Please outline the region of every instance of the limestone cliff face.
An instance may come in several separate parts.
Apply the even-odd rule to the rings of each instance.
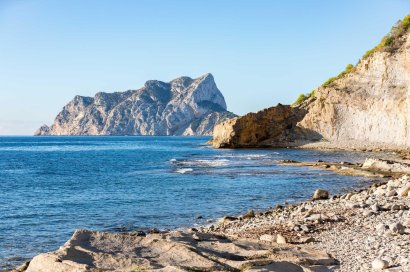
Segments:
[[[350,66],[349,69],[316,89],[308,99],[284,111],[274,108],[257,113],[259,117],[251,121],[249,115],[224,122],[215,128],[213,146],[218,147],[238,147],[257,146],[278,146],[301,145],[307,142],[320,139],[331,143],[333,147],[344,147],[348,146],[363,147],[371,146],[384,147],[410,147],[410,16],[408,16],[389,33],[376,48],[371,51],[355,66]],[[273,111],[283,115],[282,118],[274,118],[269,114]],[[280,130],[287,135],[293,135],[290,140],[286,137],[277,136]],[[258,139],[249,140],[249,135],[265,135]],[[264,132],[276,129],[278,133],[270,134]],[[288,128],[288,120],[292,120],[292,127]],[[296,113],[297,117],[288,116]],[[293,120],[298,120],[296,125]]]
[[[235,116],[227,110],[226,104],[223,96],[217,87],[211,74],[207,74],[196,79],[192,79],[188,77],[180,77],[168,83],[154,80],[147,81],[143,87],[137,90],[113,93],[98,93],[93,97],[87,97],[77,96],[62,109],[51,126],[42,126],[35,135],[211,135],[215,124]]]
[[[361,61],[352,71],[328,86],[319,88],[315,92],[315,96],[299,107],[307,109],[307,114],[299,124],[300,127],[310,129],[319,133],[326,139],[332,142],[347,142],[385,144],[400,146],[410,146],[410,40],[407,35],[405,40],[401,47],[395,52],[377,51],[371,56]]]

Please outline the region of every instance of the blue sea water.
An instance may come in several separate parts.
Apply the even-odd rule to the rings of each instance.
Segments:
[[[39,253],[56,249],[69,239],[74,230],[80,228],[109,231],[125,231],[152,228],[168,229],[205,224],[227,214],[234,215],[250,209],[262,210],[279,203],[302,201],[310,197],[318,186],[337,194],[351,188],[364,186],[372,180],[366,178],[339,176],[330,171],[319,170],[305,167],[283,166],[277,164],[275,160],[288,159],[302,161],[362,161],[366,155],[360,153],[332,152],[290,149],[241,149],[237,150],[223,149],[215,150],[206,145],[207,137],[0,137],[0,270],[17,264]]]

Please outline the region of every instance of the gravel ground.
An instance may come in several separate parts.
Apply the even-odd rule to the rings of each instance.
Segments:
[[[331,271],[397,271],[410,272],[410,176],[403,177],[378,184],[374,184],[370,188],[357,192],[352,192],[344,195],[331,197],[331,199],[310,201],[295,205],[284,207],[280,207],[261,213],[250,212],[238,218],[225,217],[217,224],[203,231],[222,234],[237,238],[252,238],[262,240],[272,244],[283,243],[298,244],[306,248],[326,251],[340,263],[336,266]]]

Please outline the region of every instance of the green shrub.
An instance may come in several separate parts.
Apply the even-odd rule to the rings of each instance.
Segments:
[[[326,87],[333,83],[335,80],[339,79],[344,76],[344,75],[348,73],[353,69],[354,69],[354,65],[352,64],[348,64],[345,69],[345,70],[341,72],[338,76],[329,78],[329,79],[322,84],[322,87]]]
[[[304,94],[300,94],[298,98],[296,100],[292,105],[292,106],[297,105],[301,103],[307,99],[309,97]]]
[[[309,98],[314,97],[315,95],[315,91],[317,90],[312,90],[310,93],[306,94],[300,94],[298,98],[296,100],[292,105],[293,106],[297,105],[303,102]]]
[[[373,48],[369,50],[362,56],[362,60],[366,59],[377,51],[384,50],[388,51],[389,50],[397,48],[399,38],[406,34],[410,32],[410,14],[398,21],[395,26],[393,26],[391,30],[387,35],[383,37],[379,44],[377,45]]]
[[[409,14],[400,21],[399,26],[400,29],[403,33],[408,32],[410,31],[410,14]]]

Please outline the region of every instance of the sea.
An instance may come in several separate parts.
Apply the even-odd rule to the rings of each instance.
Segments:
[[[322,188],[336,194],[366,186],[375,180],[368,178],[337,175],[331,171],[303,167],[278,165],[277,160],[314,161],[318,160],[338,162],[344,161],[361,162],[367,157],[365,153],[288,149],[214,149],[207,145],[208,137],[166,137],[125,136],[121,137],[0,137],[0,271],[17,265],[40,253],[55,250],[71,237],[75,229],[86,229],[115,232],[124,232],[156,228],[163,230],[207,225],[226,215],[237,215],[251,209],[261,211],[279,204],[301,202],[311,197],[315,189]]]

